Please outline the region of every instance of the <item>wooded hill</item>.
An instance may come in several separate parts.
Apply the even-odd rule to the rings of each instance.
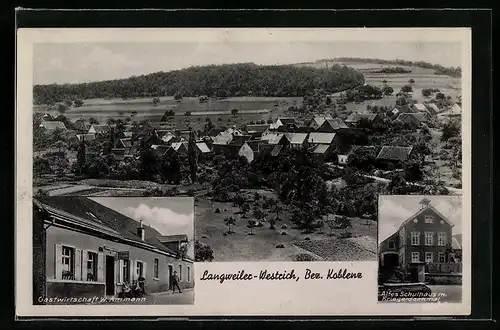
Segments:
[[[331,93],[342,91],[364,84],[364,75],[353,68],[338,65],[323,69],[300,67],[296,67],[292,65],[258,65],[251,63],[236,64],[195,66],[184,69],[166,72],[159,72],[122,79],[76,84],[68,84],[34,85],[34,104],[53,104],[67,100],[98,98],[126,98],[169,96],[179,93],[186,97],[203,95],[221,97],[246,96],[263,96],[280,97],[303,96],[309,91],[319,88]]]

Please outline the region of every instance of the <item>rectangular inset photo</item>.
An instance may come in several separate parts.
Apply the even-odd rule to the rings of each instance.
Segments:
[[[33,305],[111,304],[156,304],[165,305],[194,304],[194,288],[193,265],[194,257],[193,236],[193,198],[158,198],[55,196],[33,198]]]
[[[378,297],[379,302],[444,302],[461,303],[462,296],[462,196],[451,195],[443,196],[397,195],[379,195],[379,263],[378,280],[379,284]]]

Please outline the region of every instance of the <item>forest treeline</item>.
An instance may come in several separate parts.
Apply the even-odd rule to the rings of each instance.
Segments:
[[[63,84],[35,85],[33,91],[35,104],[45,104],[52,105],[56,103],[71,100],[98,98],[110,99],[115,98],[129,99],[128,98],[169,96],[180,93],[182,96],[189,97],[204,95],[211,97],[255,96],[287,97],[304,95],[309,91],[318,88],[333,93],[353,88],[363,84],[364,80],[363,74],[352,68],[339,65],[323,69],[300,67],[296,67],[292,65],[258,65],[251,63],[236,64],[195,66],[184,69],[166,72],[159,72],[122,79],[76,84]]]

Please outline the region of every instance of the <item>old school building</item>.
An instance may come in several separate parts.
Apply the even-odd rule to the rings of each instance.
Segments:
[[[430,204],[430,201],[424,198],[420,203],[421,207],[419,211],[404,221],[396,232],[380,243],[379,252],[379,258],[380,270],[390,275],[397,267],[412,282],[423,282],[426,277],[452,275],[460,275],[462,270],[460,256],[461,248],[456,240],[452,235],[453,224]]]
[[[67,196],[63,197],[38,197],[33,203],[33,296],[35,305],[39,303],[39,297],[118,297],[125,283],[133,284],[141,276],[145,278],[146,286],[146,294],[170,290],[172,284],[171,279],[173,272],[177,271],[181,288],[194,287],[193,260],[182,253],[181,245],[187,241],[187,235],[163,235],[155,229],[85,197]]]

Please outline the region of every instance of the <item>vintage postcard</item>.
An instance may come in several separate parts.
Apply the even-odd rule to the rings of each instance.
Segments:
[[[471,101],[471,34],[468,28],[300,29],[233,28],[229,29],[19,29],[17,36],[17,136],[16,300],[19,316],[71,316],[102,315],[125,316],[317,315],[330,316],[380,315],[466,315],[470,313]]]

